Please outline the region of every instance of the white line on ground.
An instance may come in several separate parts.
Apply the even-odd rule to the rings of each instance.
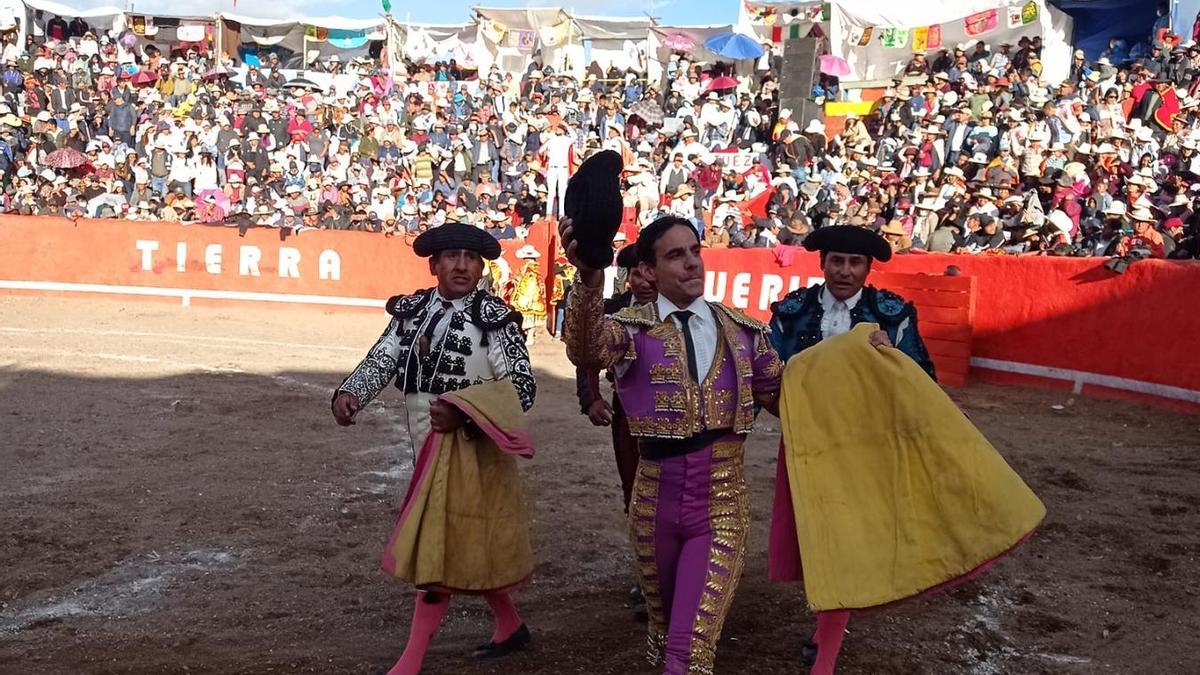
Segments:
[[[295,349],[307,349],[359,353],[361,349],[349,347],[263,340],[252,339],[165,333],[113,330],[55,329],[42,329],[11,326],[0,326],[0,332],[36,334],[82,334],[92,336],[132,337],[192,342],[210,342]]]
[[[121,362],[163,365],[186,369],[228,374],[245,374],[262,376],[290,386],[296,386],[329,393],[329,387],[299,380],[292,377],[244,370],[240,368],[225,366],[213,366],[154,357],[41,347],[35,348],[0,345],[0,350],[23,353],[64,356],[75,358],[103,359]]]
[[[0,280],[0,288],[19,290],[33,290],[166,297],[178,297],[186,307],[192,298],[233,300],[363,307],[384,307],[386,301],[366,298],[301,294],[231,291],[145,286],[94,284],[42,281],[10,280]]]

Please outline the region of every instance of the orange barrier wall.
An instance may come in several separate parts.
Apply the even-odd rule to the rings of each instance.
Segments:
[[[1200,410],[1200,358],[1195,358],[1192,344],[1200,334],[1200,262],[1151,260],[1134,263],[1123,276],[1104,270],[1105,259],[917,254],[894,257],[889,263],[875,266],[877,271],[941,275],[952,265],[977,281],[972,343],[972,373],[994,381],[1019,381],[1060,386],[1090,393],[1166,399]],[[776,261],[777,252],[765,250],[706,251],[709,296],[732,304],[762,318],[779,288],[786,290],[820,280],[818,255],[801,251],[785,266]]]
[[[254,228],[241,238],[235,228],[83,219],[76,224],[66,219],[0,217],[0,275],[4,280],[126,287],[133,293],[140,287],[181,290],[173,295],[219,299],[272,299],[285,302],[307,299],[328,304],[373,305],[399,291],[431,285],[428,267],[402,240],[357,232],[314,231],[280,241],[277,231]],[[284,297],[270,298],[244,294],[270,294]],[[84,287],[59,290],[101,290]]]
[[[941,275],[950,264],[976,280],[971,354],[972,374],[994,379],[1031,379],[1091,392],[1158,397],[1200,407],[1200,364],[1191,345],[1200,332],[1200,262],[1141,261],[1120,276],[1103,269],[1103,260],[990,256],[908,255],[877,267],[880,272]],[[355,232],[308,232],[281,243],[273,230],[252,230],[242,239],[233,229],[160,223],[139,223],[0,216],[0,289],[20,291],[102,292],[220,300],[253,300],[378,307],[385,297],[431,284],[428,268],[402,240]],[[765,319],[770,303],[790,289],[820,281],[817,255],[799,251],[784,265],[777,261],[777,251],[761,250],[707,250],[707,295]],[[922,312],[922,324],[931,319],[930,310]]]

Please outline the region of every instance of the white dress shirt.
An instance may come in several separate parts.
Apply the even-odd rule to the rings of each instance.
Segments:
[[[851,311],[856,307],[862,296],[861,289],[845,301],[838,301],[823,284],[820,296],[820,301],[823,311],[821,322],[822,339],[825,339],[846,333],[851,329],[852,325]]]
[[[692,335],[699,380],[704,381],[712,367],[718,342],[718,329],[716,318],[707,302],[701,296],[684,309],[691,311],[693,315],[689,320],[688,326]],[[672,313],[682,310],[661,294],[656,301],[658,315],[662,320],[669,316],[677,326],[682,329],[680,319]]]

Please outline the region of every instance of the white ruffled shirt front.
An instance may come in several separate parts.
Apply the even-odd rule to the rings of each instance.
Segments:
[[[823,311],[821,322],[822,339],[827,339],[848,332],[852,326],[852,320],[851,313],[861,299],[862,293],[861,289],[845,301],[840,301],[833,297],[826,286],[822,286],[820,301]]]

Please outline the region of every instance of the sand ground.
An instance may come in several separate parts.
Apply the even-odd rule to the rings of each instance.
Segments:
[[[0,296],[0,673],[383,673],[403,649],[412,603],[412,590],[385,577],[376,565],[412,464],[395,450],[401,409],[393,389],[365,411],[356,427],[339,429],[328,414],[329,395],[387,323],[383,314],[274,307],[190,307],[109,299]],[[1050,516],[1031,543],[978,580],[946,594],[852,620],[839,673],[1200,673],[1200,418],[1153,407],[1085,398],[1068,404],[1064,393],[976,385],[951,393],[1047,504]],[[531,501],[538,562],[533,582],[517,595],[519,606],[536,639],[531,650],[501,662],[477,664],[468,653],[490,635],[490,618],[479,599],[457,598],[427,660],[428,673],[650,674],[642,659],[643,631],[625,605],[632,578],[608,433],[578,415],[571,370],[558,343],[542,338],[532,349],[541,391],[531,418],[539,455],[521,466]],[[718,673],[798,673],[797,648],[812,626],[800,588],[766,581],[766,546],[779,423],[769,418],[749,443],[747,457],[754,520],[749,563],[719,650]]]

